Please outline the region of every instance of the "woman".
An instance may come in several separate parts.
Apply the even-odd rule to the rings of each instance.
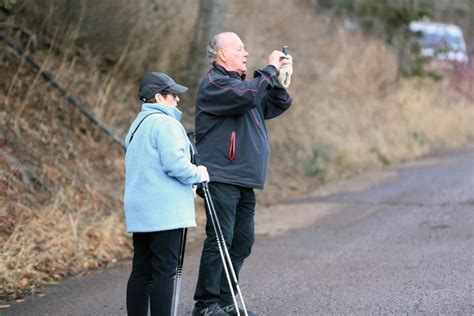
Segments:
[[[125,157],[125,187],[124,202],[127,231],[133,233],[134,250],[132,271],[127,286],[127,311],[129,315],[147,315],[149,301],[152,315],[170,315],[173,296],[173,284],[176,271],[183,228],[196,226],[192,184],[210,181],[206,167],[192,165],[190,157],[190,143],[180,121],[182,113],[177,109],[177,104],[180,100],[177,94],[187,91],[186,87],[175,83],[173,79],[164,73],[154,72],[146,75],[141,81],[139,87],[139,97],[144,103],[141,111],[131,126],[125,141],[127,149]]]

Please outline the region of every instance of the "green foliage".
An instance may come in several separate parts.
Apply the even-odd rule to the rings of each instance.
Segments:
[[[410,137],[414,139],[419,146],[424,146],[427,144],[427,140],[426,137],[423,132],[418,131],[414,130],[415,131],[411,131],[408,133]]]
[[[16,2],[16,0],[0,0],[0,8],[5,9],[10,9]]]
[[[374,148],[371,148],[370,152],[375,154],[379,160],[384,165],[389,165],[390,163],[390,161],[384,153],[377,147],[372,147]]]
[[[425,64],[430,61],[430,58],[424,57],[420,55],[421,46],[415,41],[412,41],[407,44],[410,50],[410,54],[408,59],[406,58],[404,63],[400,65],[400,72],[402,76],[407,77],[411,77],[430,78],[435,81],[438,81],[443,78],[438,74],[432,71],[426,70]],[[415,33],[414,37],[416,37],[420,34]]]
[[[322,147],[320,144],[316,144],[313,149],[312,157],[311,158],[307,166],[306,170],[306,174],[310,176],[316,177],[322,182],[324,182],[326,178],[327,174],[327,169],[324,165],[324,160],[326,160]]]
[[[394,43],[394,39],[401,36],[403,39],[407,40],[412,36],[409,30],[409,25],[411,21],[420,19],[424,17],[432,17],[432,15],[429,11],[418,6],[415,6],[412,1],[397,1],[381,0],[377,1],[369,0],[362,0],[356,7],[356,16],[361,26],[364,31],[374,33],[384,37],[387,43],[392,44]]]
[[[429,78],[435,81],[440,81],[442,78],[442,76],[434,72],[427,70],[424,66],[429,59],[427,58],[420,57],[416,57],[410,62],[408,66],[405,67],[400,69],[400,72],[402,76],[406,77],[410,77]]]
[[[428,60],[419,56],[419,46],[413,39],[420,35],[410,31],[409,26],[411,21],[434,16],[427,7],[420,6],[413,1],[409,0],[397,1],[382,0],[378,1],[368,0],[361,0],[356,7],[355,15],[360,25],[362,30],[366,33],[374,34],[381,38],[395,49],[397,53],[399,64],[399,71],[402,75],[407,76],[432,77],[433,74],[424,70],[424,65]]]

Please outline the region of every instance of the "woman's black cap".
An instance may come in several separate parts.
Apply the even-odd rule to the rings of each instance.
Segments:
[[[139,96],[140,100],[145,101],[150,99],[154,97],[158,93],[171,94],[175,94],[182,93],[188,90],[188,88],[184,86],[178,84],[169,76],[163,73],[157,72],[152,72],[145,75],[139,84]]]

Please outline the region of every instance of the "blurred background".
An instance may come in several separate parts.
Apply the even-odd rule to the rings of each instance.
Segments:
[[[130,256],[130,240],[124,229],[122,202],[124,173],[122,148],[83,114],[85,110],[122,139],[141,106],[137,96],[137,83],[149,71],[164,71],[191,89],[180,103],[186,129],[193,131],[195,92],[200,79],[207,72],[206,45],[212,36],[223,31],[234,31],[240,36],[249,52],[249,78],[254,69],[266,66],[269,53],[288,44],[295,66],[289,93],[294,99],[292,108],[279,118],[268,122],[272,151],[271,164],[266,189],[258,193],[259,207],[266,207],[310,192],[325,182],[347,177],[371,168],[377,168],[446,150],[474,145],[474,2],[470,0],[234,0],[101,0],[0,0],[0,243],[0,299],[15,299],[40,290],[42,286],[88,270],[107,266]],[[71,105],[71,98],[82,107],[82,112]],[[198,207],[198,221],[202,224],[203,210]]]

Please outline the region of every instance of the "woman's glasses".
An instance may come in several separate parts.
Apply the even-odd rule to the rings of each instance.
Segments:
[[[172,97],[175,99],[179,98],[178,97],[178,95],[173,93],[165,93],[162,95],[166,97],[168,95],[174,96]]]

